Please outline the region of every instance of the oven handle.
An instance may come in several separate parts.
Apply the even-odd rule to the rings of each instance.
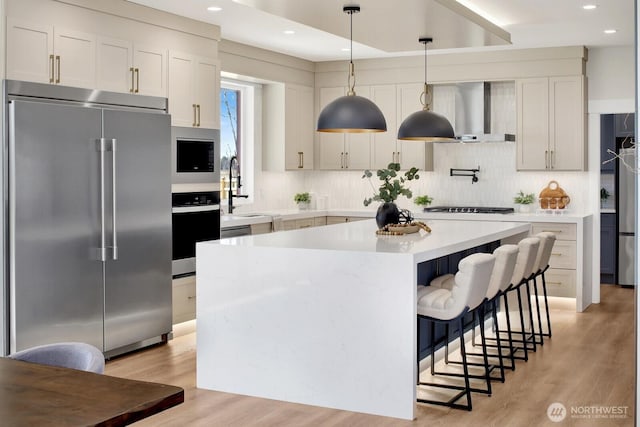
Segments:
[[[172,213],[181,213],[198,212],[211,211],[220,210],[220,204],[212,204],[214,205],[191,206],[186,206],[172,207]]]

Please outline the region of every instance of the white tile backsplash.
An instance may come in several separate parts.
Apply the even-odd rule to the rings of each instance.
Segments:
[[[435,170],[431,172],[419,172],[420,180],[409,183],[414,196],[428,194],[434,199],[433,205],[515,206],[512,199],[518,191],[538,194],[552,180],[556,180],[571,198],[569,211],[577,213],[588,212],[589,197],[599,197],[599,190],[588,189],[588,172],[516,172],[516,146],[514,142],[478,143],[439,143],[434,145],[434,158]],[[242,207],[243,211],[253,211],[296,208],[293,197],[296,192],[308,191],[318,198],[322,197],[322,202],[329,209],[364,209],[363,200],[372,195],[373,191],[367,179],[362,179],[363,170],[348,171],[260,172],[256,184],[257,190],[253,205]],[[474,169],[479,167],[478,182],[472,184],[471,177],[450,177],[450,168]],[[401,208],[417,209],[411,201],[401,197],[397,202]],[[371,182],[377,188],[379,180],[374,177]],[[589,195],[590,190],[598,194]],[[367,208],[373,210],[375,206]]]

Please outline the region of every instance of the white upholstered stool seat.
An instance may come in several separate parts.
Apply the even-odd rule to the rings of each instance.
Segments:
[[[417,398],[418,402],[443,405],[455,408],[471,410],[471,388],[469,382],[469,374],[465,354],[463,317],[472,307],[476,307],[484,301],[496,257],[490,254],[476,253],[463,258],[458,265],[458,271],[455,275],[449,289],[440,287],[418,286],[417,293],[417,310],[418,316],[431,321],[432,337],[434,336],[435,322],[446,323],[455,322],[458,327],[463,370],[464,386],[436,383],[417,382],[419,386],[427,386],[460,390],[457,394],[447,401]],[[431,355],[432,373],[435,356],[435,350],[436,342],[431,344]],[[456,403],[461,397],[466,397],[467,405]]]

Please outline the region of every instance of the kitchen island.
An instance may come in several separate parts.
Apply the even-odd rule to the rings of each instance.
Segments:
[[[530,225],[524,223],[427,220],[432,231],[399,236],[377,236],[374,219],[322,227],[197,243],[197,386],[201,388],[413,420],[415,414],[417,345],[416,332],[416,289],[420,264],[506,238],[529,234]]]

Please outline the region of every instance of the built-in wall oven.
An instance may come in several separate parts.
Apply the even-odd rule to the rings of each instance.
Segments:
[[[196,243],[201,241],[216,240],[220,238],[220,191],[208,191],[202,192],[172,193],[173,255],[172,272],[174,278],[195,274],[195,249]]]
[[[195,274],[195,242],[220,239],[220,130],[198,128],[172,127],[172,198],[173,256],[172,271],[174,278]]]

